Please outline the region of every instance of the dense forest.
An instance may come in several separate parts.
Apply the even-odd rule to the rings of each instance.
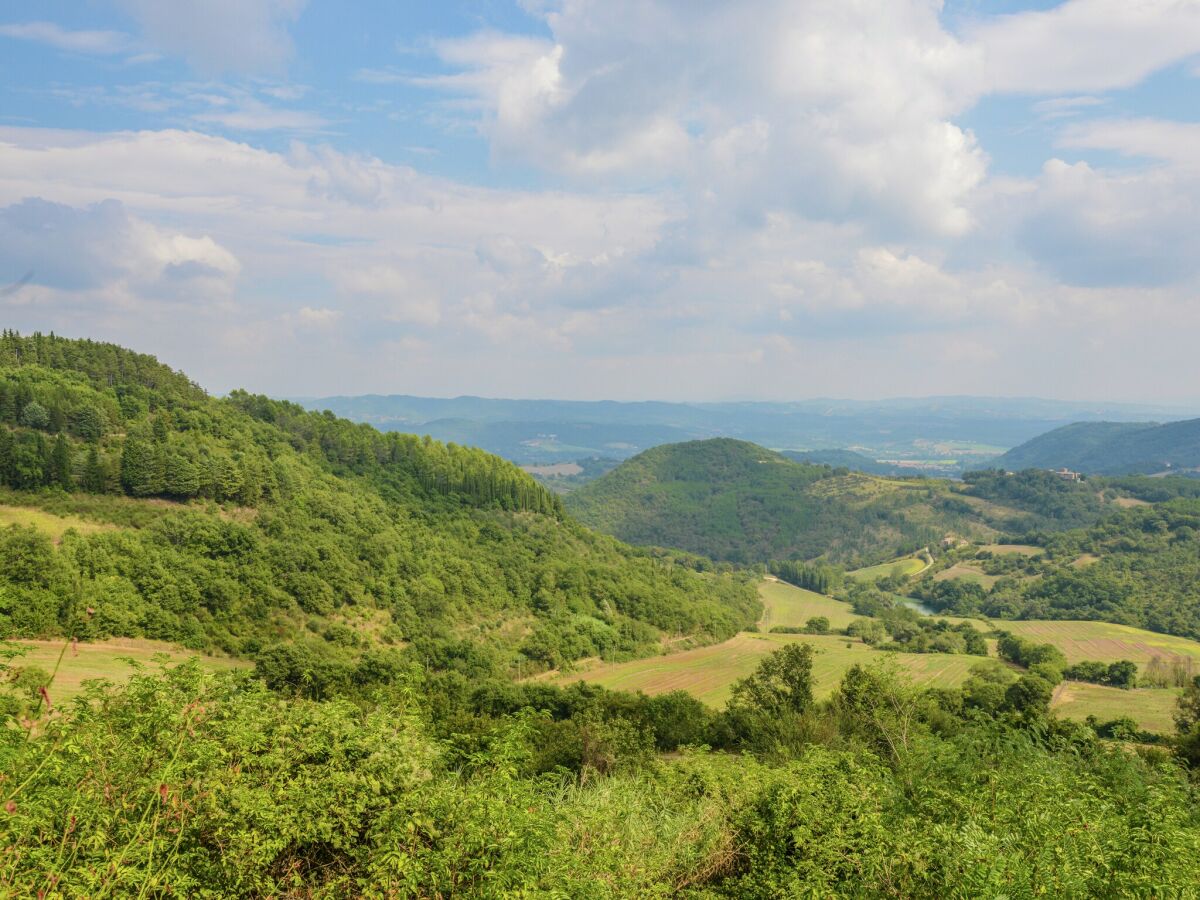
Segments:
[[[0,341],[0,470],[10,488],[2,503],[72,513],[100,527],[68,531],[57,544],[34,528],[13,527],[0,533],[0,625],[10,636],[157,637],[194,647],[251,656],[303,634],[311,654],[292,653],[305,668],[292,676],[313,683],[313,662],[402,648],[432,665],[496,671],[557,666],[585,656],[620,657],[652,651],[663,636],[708,640],[724,638],[755,619],[758,601],[745,578],[709,571],[703,561],[637,551],[584,529],[563,515],[558,498],[511,464],[479,451],[370,428],[241,391],[217,401],[156,360],[106,344],[6,333]]]
[[[849,566],[876,564],[941,542],[945,537],[984,538],[999,534],[1070,528],[1098,521],[1112,505],[1092,488],[1034,470],[1009,477],[998,471],[970,473],[963,484],[924,478],[882,478],[828,466],[799,463],[754,444],[725,438],[654,447],[570,494],[564,502],[583,522],[632,543],[673,547],[740,564],[823,558]]]

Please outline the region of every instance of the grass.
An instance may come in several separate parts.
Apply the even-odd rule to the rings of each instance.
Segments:
[[[1167,734],[1175,730],[1172,716],[1179,693],[1178,689],[1146,688],[1130,690],[1078,682],[1064,682],[1056,690],[1052,707],[1059,716],[1075,720],[1083,720],[1092,714],[1102,722],[1121,717],[1131,717],[1143,730]]]
[[[941,581],[957,579],[978,584],[989,590],[995,582],[999,580],[999,576],[988,575],[981,570],[968,564],[959,563],[937,573],[934,577],[934,581]]]
[[[1007,555],[1018,554],[1028,556],[1033,556],[1042,555],[1044,552],[1043,548],[1031,545],[1017,544],[988,544],[979,547],[979,551],[987,551],[995,555]]]
[[[836,629],[844,628],[857,617],[848,603],[841,601],[776,580],[766,580],[759,585],[759,593],[764,605],[764,614],[759,623],[759,629],[765,632],[774,626],[804,626],[810,617],[821,616],[828,618],[831,626]]]
[[[557,681],[564,684],[582,680],[616,690],[639,691],[654,695],[682,689],[713,707],[721,707],[729,698],[734,682],[752,673],[763,658],[788,643],[805,642],[812,644],[817,652],[814,662],[814,691],[817,697],[829,696],[848,668],[855,663],[868,663],[890,655],[916,684],[941,687],[961,684],[980,658],[966,655],[881,653],[858,641],[839,636],[824,636],[742,633],[723,643],[668,655],[615,664],[600,663],[585,672],[558,676]]]
[[[1062,650],[1070,663],[1086,660],[1109,662],[1125,659],[1135,662],[1142,666],[1155,656],[1169,660],[1173,657],[1189,657],[1200,663],[1200,643],[1185,638],[1161,634],[1123,625],[1102,622],[1067,620],[991,620],[992,626],[1039,643],[1051,643]]]
[[[232,658],[205,656],[169,643],[138,639],[111,639],[103,642],[79,643],[74,649],[67,647],[50,691],[53,702],[59,705],[80,693],[84,682],[95,679],[105,679],[118,683],[127,679],[134,670],[127,660],[132,659],[143,666],[155,666],[157,654],[165,654],[171,663],[179,663],[194,657],[199,659],[202,665],[213,670],[248,667],[250,663]],[[9,643],[25,648],[26,652],[11,663],[17,666],[31,665],[52,673],[63,647],[63,641],[18,640]]]
[[[116,526],[89,521],[70,514],[58,514],[31,507],[0,505],[0,527],[7,527],[17,525],[24,527],[32,527],[48,535],[57,543],[68,529],[73,529],[82,534],[89,534],[112,529]]]
[[[926,568],[926,562],[916,557],[907,557],[886,563],[856,570],[847,573],[848,577],[858,581],[873,581],[879,578],[892,575],[897,573],[903,576],[910,576],[922,571]]]

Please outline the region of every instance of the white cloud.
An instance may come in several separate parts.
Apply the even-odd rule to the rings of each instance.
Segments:
[[[115,0],[117,6],[137,21],[147,42],[163,52],[183,57],[191,65],[203,71],[253,73],[282,71],[294,54],[294,48],[288,28],[301,15],[307,0],[206,0],[202,3],[185,0]]]
[[[1200,53],[1200,4],[1186,0],[1068,0],[1049,9],[986,18],[965,29],[964,38],[982,53],[982,66],[974,75],[974,83],[981,93],[1005,93],[1056,94],[1070,92],[1092,92],[1132,86],[1154,72]]]
[[[242,265],[232,253],[208,236],[193,236],[167,229],[130,214],[121,202],[112,199],[82,207],[49,202],[35,197],[0,208],[0,269],[31,271],[33,284],[64,291],[114,290],[123,295],[169,302],[220,302],[228,299]]]
[[[114,55],[128,52],[134,44],[127,34],[112,30],[69,30],[51,22],[35,21],[31,22],[0,25],[0,36],[40,43],[62,51],[98,55]]]

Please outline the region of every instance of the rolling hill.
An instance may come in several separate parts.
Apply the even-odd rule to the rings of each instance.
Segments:
[[[436,670],[506,673],[513,666],[528,671],[588,655],[638,656],[667,638],[723,639],[758,617],[753,588],[731,575],[698,575],[691,561],[657,558],[590,531],[564,515],[558,498],[512,464],[484,452],[371,428],[242,391],[218,400],[155,359],[108,344],[5,332],[0,338],[0,523],[13,523],[0,532],[0,637],[153,638],[259,660],[271,679],[319,691],[322,683],[361,677],[388,680],[409,661]]]
[[[1089,474],[1115,475],[1128,474],[1151,474],[1167,471],[1200,470],[1200,418],[1161,424],[1149,424],[1130,422],[1079,422],[1056,429],[1013,448],[995,460],[994,464],[1009,470],[1033,468],[1066,468]]]

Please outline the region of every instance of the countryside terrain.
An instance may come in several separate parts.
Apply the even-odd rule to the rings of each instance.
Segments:
[[[1200,823],[1195,817],[1200,728],[1195,572],[1200,501],[1184,478],[1065,481],[1046,473],[977,472],[959,482],[866,474],[792,459],[728,438],[653,449],[560,496],[511,463],[482,451],[360,424],[240,390],[216,399],[155,358],[108,344],[7,331],[0,336],[0,784],[1,896],[403,896],[764,897],[833,894],[852,884],[871,896],[1148,894],[1200,878]]]

